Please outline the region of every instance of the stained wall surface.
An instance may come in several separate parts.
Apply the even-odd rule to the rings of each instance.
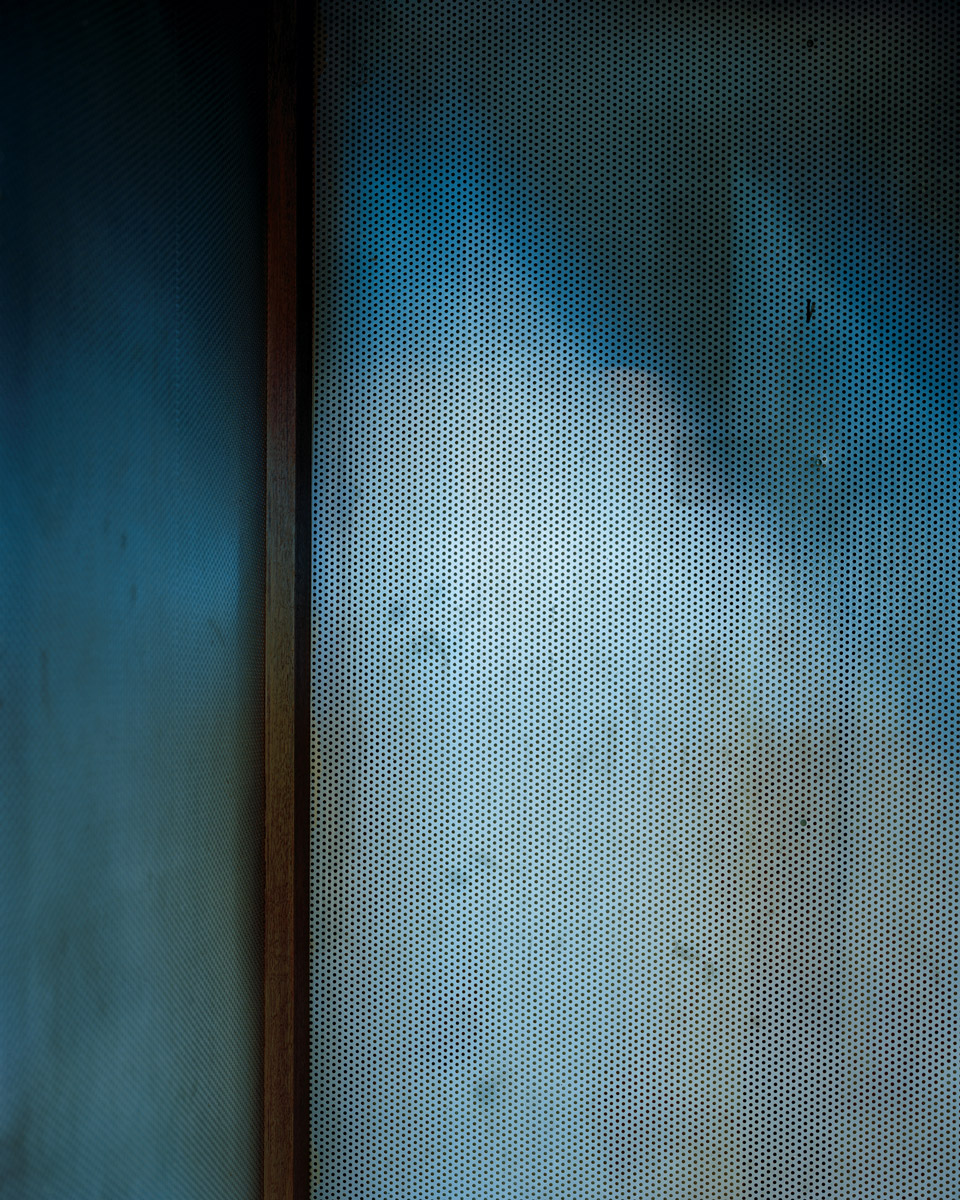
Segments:
[[[260,1188],[262,897],[263,317],[262,91],[234,22],[202,6],[38,3],[3,5],[0,37],[0,820],[0,1196],[20,1199],[257,1196]]]
[[[609,4],[327,5],[320,101],[314,626],[313,865],[313,1138],[317,1197],[675,1198],[952,1197],[960,1190],[957,716],[958,295],[956,21],[916,5]]]

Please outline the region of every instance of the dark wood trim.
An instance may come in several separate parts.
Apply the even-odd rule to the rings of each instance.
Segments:
[[[309,815],[310,641],[314,281],[315,7],[311,0],[272,0],[268,41],[267,118],[267,308],[265,664],[265,887],[263,1193],[265,1200],[307,1200],[310,1185],[309,938]]]

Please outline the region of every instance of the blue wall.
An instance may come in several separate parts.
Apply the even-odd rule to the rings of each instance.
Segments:
[[[0,1197],[254,1196],[259,1188],[261,1036],[263,377],[262,92],[231,27],[201,7],[77,3],[8,6],[0,22],[2,242],[0,246],[0,815]]]

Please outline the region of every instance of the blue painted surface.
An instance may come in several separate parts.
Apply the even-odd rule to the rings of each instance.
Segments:
[[[199,36],[202,27],[155,5],[9,5],[0,21],[2,241],[0,245],[0,820],[0,1196],[23,1200],[258,1195],[260,1167],[263,481],[261,165],[240,75]]]

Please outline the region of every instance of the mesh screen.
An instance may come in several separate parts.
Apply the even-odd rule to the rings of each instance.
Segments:
[[[327,4],[322,23],[318,165],[312,911],[313,1178],[316,1196],[385,1198],[956,1197],[960,1194],[957,730],[958,290],[957,22],[949,6],[886,5],[506,3]]]
[[[264,456],[263,86],[250,68],[263,57],[262,36],[247,51],[240,11],[149,2],[123,5],[104,0],[34,0],[0,4],[0,1197],[17,1200],[258,1196],[261,1190]]]

